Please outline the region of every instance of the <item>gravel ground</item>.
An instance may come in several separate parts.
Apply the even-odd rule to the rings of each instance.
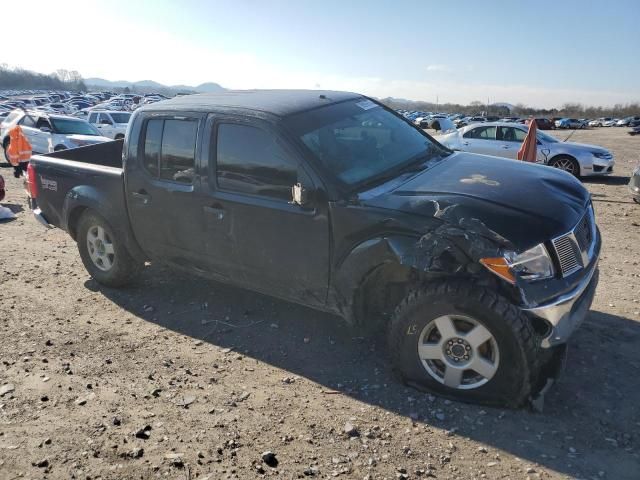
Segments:
[[[150,266],[135,286],[125,290],[105,289],[91,280],[83,268],[73,241],[62,230],[45,230],[30,216],[21,187],[8,168],[1,168],[9,193],[2,205],[10,207],[19,217],[0,226],[0,479],[27,478],[127,479],[132,478],[210,479],[258,477],[388,479],[429,477],[443,479],[516,478],[640,479],[640,206],[632,203],[626,189],[629,174],[639,158],[638,139],[628,136],[623,128],[578,131],[571,140],[603,145],[617,155],[616,176],[584,182],[593,195],[598,222],[604,238],[599,290],[588,318],[572,340],[565,374],[547,395],[544,413],[494,409],[456,403],[420,393],[395,381],[384,357],[384,342],[361,337],[331,316],[261,295]]]

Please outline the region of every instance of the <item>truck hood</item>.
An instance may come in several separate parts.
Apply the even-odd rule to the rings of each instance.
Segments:
[[[457,152],[425,171],[386,183],[359,195],[359,201],[367,206],[393,210],[426,218],[436,218],[449,223],[460,224],[466,221],[480,222],[492,232],[508,240],[520,251],[549,240],[569,231],[579,222],[590,200],[589,194],[579,181],[569,174],[554,168],[501,158],[461,152]]]

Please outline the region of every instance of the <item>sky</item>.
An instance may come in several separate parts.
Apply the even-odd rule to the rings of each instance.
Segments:
[[[495,102],[521,103],[537,107],[557,107],[567,102],[604,106],[640,102],[640,0],[542,0],[534,1],[498,0],[413,1],[361,0],[181,0],[177,1],[85,0],[31,0],[27,2],[7,2],[2,8],[2,38],[0,62],[48,74],[60,68],[79,71],[84,76],[126,81],[153,80],[168,85],[215,82],[232,89],[261,88],[300,88],[346,90],[382,98],[390,97],[446,103]]]

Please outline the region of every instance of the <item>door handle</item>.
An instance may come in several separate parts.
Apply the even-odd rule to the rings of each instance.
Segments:
[[[146,205],[146,204],[150,204],[151,202],[152,197],[145,190],[141,190],[137,192],[132,192],[132,197],[137,200]]]
[[[204,206],[203,209],[206,214],[214,216],[217,220],[223,220],[225,215],[224,207],[218,206],[212,207],[208,206]]]
[[[469,142],[462,142],[462,145],[468,146],[469,144]]]

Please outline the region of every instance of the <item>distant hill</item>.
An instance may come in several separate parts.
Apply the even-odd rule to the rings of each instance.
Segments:
[[[144,93],[151,91],[167,91],[191,93],[191,92],[204,93],[209,93],[225,91],[226,89],[216,83],[208,82],[197,86],[179,85],[168,86],[151,80],[145,80],[133,82],[124,80],[114,81],[93,77],[95,78],[88,78],[84,80],[87,86],[108,89],[116,89],[129,88],[133,91],[137,91]]]

